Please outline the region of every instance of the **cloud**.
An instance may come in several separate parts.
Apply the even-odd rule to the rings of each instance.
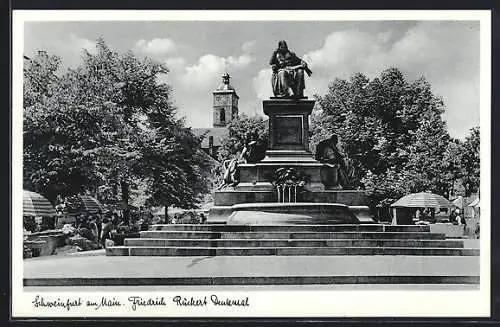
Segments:
[[[76,51],[81,52],[83,48],[84,49],[91,53],[96,53],[96,42],[92,40],[85,38],[78,37],[74,34],[70,34],[69,38],[69,42],[65,44],[66,48],[69,45],[70,48],[74,48]]]
[[[135,47],[140,51],[151,54],[156,55],[166,54],[175,51],[177,47],[173,40],[166,38],[155,38],[149,41],[142,39],[136,42]]]
[[[200,88],[206,88],[211,86],[213,87],[215,79],[218,79],[218,76],[222,75],[224,71],[225,67],[225,62],[224,58],[209,54],[203,56],[199,58],[196,64],[185,67],[185,74],[181,76],[181,80],[185,85],[189,85],[193,87]]]
[[[362,72],[368,75],[374,75],[387,66],[394,65],[393,56],[389,55],[390,47],[388,43],[389,38],[386,33],[381,33],[375,36],[367,32],[363,32],[356,30],[346,30],[332,33],[326,38],[322,48],[306,53],[303,58],[314,72],[321,77],[334,75],[337,77],[347,77],[353,73],[358,72]]]
[[[193,88],[204,89],[213,88],[219,81],[222,74],[226,71],[230,72],[242,69],[248,66],[254,59],[253,57],[247,54],[243,54],[239,56],[222,57],[211,54],[207,54],[200,57],[196,63],[192,65],[186,65],[184,74],[179,78],[184,85],[188,85]]]
[[[254,61],[254,58],[248,54],[243,54],[237,57],[230,56],[224,59],[228,67],[228,69],[239,69],[243,68],[247,66]]]
[[[252,51],[255,47],[256,43],[256,40],[252,40],[244,43],[241,48],[243,52],[247,53],[252,52]]]
[[[418,24],[411,28],[400,38],[394,39],[389,31],[373,34],[368,31],[347,30],[331,33],[325,40],[323,46],[319,49],[308,52],[304,56],[304,60],[308,61],[310,67],[315,68],[322,75],[334,74],[341,77],[357,72],[362,72],[368,75],[378,75],[381,70],[393,66],[397,66],[414,75],[425,74],[428,79],[437,77],[462,76],[464,72],[471,73],[478,72],[478,54],[479,45],[476,31],[454,24],[426,22]]]
[[[171,57],[163,60],[171,72],[162,81],[173,85],[174,98],[176,100],[180,115],[185,116],[190,125],[196,127],[205,126],[211,126],[212,116],[212,92],[217,86],[221,84],[221,77],[226,71],[230,73],[243,70],[251,64],[254,60],[253,56],[243,52],[243,54],[224,57],[211,54],[206,54],[199,57],[196,62],[189,64],[184,57]]]
[[[170,57],[172,58],[167,58],[164,62],[170,71],[182,71],[185,69],[186,63],[186,59],[182,57]]]
[[[267,69],[261,69],[256,77],[253,78],[253,86],[255,90],[258,99],[262,100],[267,99],[271,96],[273,96],[272,92],[271,83],[272,72],[270,68],[265,68]]]

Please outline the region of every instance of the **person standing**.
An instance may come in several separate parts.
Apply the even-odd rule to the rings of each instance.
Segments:
[[[204,214],[205,213],[200,213],[200,222],[201,224],[205,224],[206,220],[207,220]]]
[[[456,214],[454,210],[452,210],[449,217],[449,222],[451,223],[455,223],[456,221]]]
[[[100,237],[100,242],[103,248],[105,248],[105,243],[106,239],[112,239],[111,233],[112,227],[113,229],[112,222],[106,217],[105,217],[102,222],[102,231]]]

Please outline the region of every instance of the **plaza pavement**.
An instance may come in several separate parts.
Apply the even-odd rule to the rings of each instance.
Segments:
[[[266,291],[270,290],[277,291],[313,291],[317,290],[326,291],[343,291],[347,290],[351,291],[368,291],[372,290],[381,291],[388,291],[395,290],[400,291],[404,290],[415,291],[423,290],[427,291],[436,290],[442,290],[449,291],[458,290],[462,291],[469,290],[479,290],[479,284],[308,284],[306,285],[208,285],[139,285],[99,286],[98,290],[102,292],[173,292],[177,291],[190,292],[231,291]],[[96,292],[96,286],[25,286],[23,291],[28,292]]]
[[[307,285],[314,287],[335,287],[334,284],[350,285],[355,288],[355,284],[472,284],[479,285],[479,256],[242,256],[198,257],[107,257],[103,250],[64,255],[39,257],[24,260],[23,275],[25,286],[36,287],[67,286],[79,287],[98,286],[113,287],[158,285],[181,287],[196,286],[221,286],[230,288],[234,285],[256,288],[260,285],[273,285],[280,287]],[[465,247],[478,248],[479,240],[466,240]]]

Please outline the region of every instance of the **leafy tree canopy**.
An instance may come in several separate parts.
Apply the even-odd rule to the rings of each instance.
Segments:
[[[252,132],[256,134],[257,140],[267,144],[268,140],[268,122],[261,116],[256,115],[254,116],[249,116],[241,113],[236,119],[231,120],[227,127],[228,129],[228,134],[222,141],[222,146],[218,153],[219,161],[223,161],[233,157],[242,151],[245,145],[245,139],[248,132]]]
[[[479,138],[479,130],[473,130],[472,135],[464,142],[468,144],[465,148],[459,140],[452,140],[447,131],[446,125],[442,118],[444,107],[443,101],[432,92],[431,86],[423,77],[409,83],[397,68],[390,68],[371,80],[359,73],[354,75],[349,79],[336,79],[330,83],[328,93],[322,96],[317,96],[317,107],[312,116],[312,128],[311,148],[314,152],[316,143],[334,133],[339,136],[342,150],[355,170],[355,185],[368,191],[373,201],[372,206],[390,204],[405,194],[422,191],[430,191],[447,197],[456,180],[468,176],[468,182],[472,190],[479,181],[479,154],[474,137]],[[468,152],[469,161],[462,158]]]
[[[158,76],[169,73],[167,67],[148,58],[139,59],[131,52],[120,54],[112,51],[101,38],[97,44],[95,53],[84,51],[81,64],[58,77],[54,73],[59,67],[60,59],[42,52],[26,64],[24,75],[24,187],[40,192],[53,201],[57,195],[66,196],[87,190],[98,195],[101,200],[110,201],[122,200],[128,203],[129,187],[145,191],[146,203],[150,205],[172,205],[188,208],[196,204],[202,193],[207,191],[201,173],[207,163],[206,158],[201,154],[200,141],[185,125],[183,120],[175,117],[176,110],[172,103],[170,86],[159,82]]]

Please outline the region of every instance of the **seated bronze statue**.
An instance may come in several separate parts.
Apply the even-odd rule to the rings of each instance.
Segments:
[[[304,90],[305,86],[304,77],[304,71],[310,76],[313,72],[308,68],[307,63],[298,57],[293,52],[289,51],[286,41],[283,40],[278,42],[278,48],[273,53],[270,60],[270,64],[272,69],[272,86],[274,97],[296,98],[297,99],[304,98]]]
[[[327,139],[322,141],[316,146],[315,159],[327,165],[322,171],[322,176],[323,182],[327,188],[331,188],[340,186],[345,189],[349,185],[348,170],[348,166],[344,157],[340,152],[338,148],[338,136],[334,134]]]

